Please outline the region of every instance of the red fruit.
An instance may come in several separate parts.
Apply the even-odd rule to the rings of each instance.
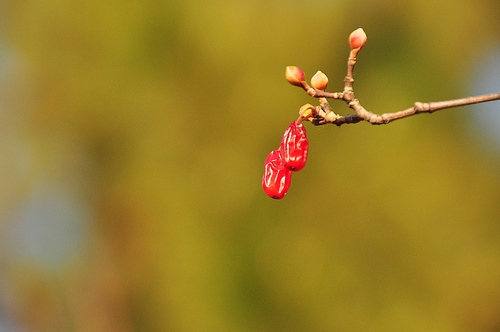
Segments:
[[[267,195],[275,199],[280,199],[284,197],[291,184],[291,171],[285,168],[284,167],[282,158],[281,154],[279,150],[273,150],[268,156],[265,161],[265,171],[262,180],[262,184],[263,188]]]
[[[284,134],[281,142],[280,149],[283,159],[285,168],[294,171],[299,171],[305,166],[307,159],[309,143],[306,134],[306,129],[300,122],[294,121],[289,125]]]

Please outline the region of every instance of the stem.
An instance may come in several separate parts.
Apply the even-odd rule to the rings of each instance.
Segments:
[[[354,99],[353,87],[354,79],[353,77],[354,73],[354,67],[356,63],[356,57],[359,50],[360,49],[355,49],[350,51],[350,54],[348,60],[347,71],[347,75],[344,80],[344,95],[350,100],[344,99],[347,101]]]
[[[500,99],[500,93],[496,93],[494,94],[476,96],[445,101],[434,102],[426,103],[416,102],[413,107],[402,111],[391,113],[382,114],[381,116],[384,120],[383,123],[387,123],[410,116],[417,114],[424,113],[431,113],[439,110],[461,106],[470,105],[479,103],[492,101]]]
[[[498,100],[500,99],[500,93],[496,93],[492,94],[484,95],[464,98],[452,100],[447,101],[433,102],[426,104],[422,104],[421,108],[427,108],[430,109],[426,112],[431,112],[438,110],[455,107],[474,104],[491,101]],[[417,105],[413,106],[417,108]],[[427,111],[419,111],[421,112],[425,112]]]

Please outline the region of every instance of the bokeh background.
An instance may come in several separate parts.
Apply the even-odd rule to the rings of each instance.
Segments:
[[[265,157],[278,146],[283,132],[303,104],[317,102],[284,80],[286,65],[300,66],[309,78],[319,69],[330,77],[329,92],[342,90],[349,50],[347,39],[351,31],[363,27],[369,40],[357,59],[355,93],[366,108],[378,114],[408,108],[416,101],[438,101],[500,91],[500,3],[496,0],[374,0],[355,1],[241,0],[187,1],[111,0],[62,1],[10,0],[0,2],[0,331],[173,331],[177,332],[224,331],[500,331],[500,101],[425,114],[384,125],[307,126],[310,148],[308,166],[294,175],[288,195],[280,202],[267,197],[260,186]],[[338,114],[351,111],[341,102],[331,102]]]

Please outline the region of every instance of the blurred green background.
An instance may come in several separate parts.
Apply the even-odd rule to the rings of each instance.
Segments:
[[[500,44],[500,5],[498,0],[332,1],[262,0],[166,1],[124,0],[50,1],[12,0],[1,2],[0,89],[0,330],[5,331],[404,331],[500,331],[500,165],[497,147],[474,124],[481,110],[471,106],[412,117],[386,125],[307,126],[310,148],[308,166],[294,175],[288,195],[281,201],[272,200],[262,191],[261,180],[266,154],[278,147],[283,132],[303,104],[318,102],[284,80],[287,65],[300,66],[309,78],[319,69],[330,77],[329,91],[342,91],[349,48],[346,38],[359,26],[366,31],[369,41],[357,59],[355,93],[365,107],[378,114],[406,109],[416,101],[437,101],[499,91],[475,91],[484,57]],[[344,103],[331,101],[339,114],[351,113]]]

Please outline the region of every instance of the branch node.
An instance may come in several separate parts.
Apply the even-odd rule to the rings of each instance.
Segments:
[[[313,88],[309,87],[307,91],[306,91],[308,95],[313,96],[311,97],[316,97],[317,92],[318,91]]]
[[[432,113],[433,111],[430,106],[430,103],[415,102],[414,105],[415,113],[421,113],[425,112]]]

